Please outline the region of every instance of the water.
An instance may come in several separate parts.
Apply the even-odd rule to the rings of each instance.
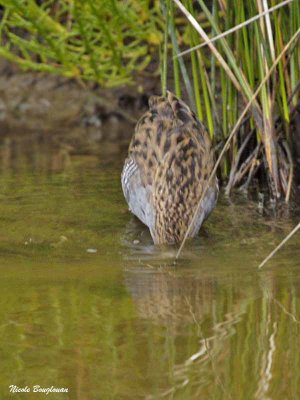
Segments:
[[[119,182],[123,154],[113,154],[110,147],[102,145],[91,154],[71,156],[69,146],[49,145],[47,140],[4,141],[1,146],[0,207],[0,339],[0,399],[43,399],[46,395],[32,392],[34,386],[68,388],[68,393],[49,394],[46,398],[79,400],[134,399],[178,399],[291,400],[300,399],[300,250],[298,233],[259,273],[257,266],[263,259],[299,221],[300,214],[296,206],[284,207],[276,212],[259,210],[256,203],[239,196],[230,201],[223,198],[197,239],[187,245],[180,260],[174,265],[175,247],[158,248],[153,245],[148,231],[128,213]],[[30,393],[9,393],[9,385],[30,388]]]

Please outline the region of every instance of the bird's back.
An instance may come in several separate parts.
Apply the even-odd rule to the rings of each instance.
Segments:
[[[149,221],[144,220],[138,215],[140,219],[149,226],[153,239],[155,243],[167,243],[180,242],[183,238],[192,218],[207,180],[213,167],[213,157],[210,140],[206,130],[186,104],[169,92],[166,97],[152,96],[149,101],[149,111],[144,114],[137,124],[134,135],[130,144],[127,163],[132,162],[135,166],[138,174],[139,184],[145,191],[146,196],[144,201],[151,210]],[[214,179],[211,190],[208,190],[209,197],[204,197],[206,202],[200,209],[199,216],[191,232],[191,237],[196,234],[202,222],[214,206],[217,197],[216,184]]]

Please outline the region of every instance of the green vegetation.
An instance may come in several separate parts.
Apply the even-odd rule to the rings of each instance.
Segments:
[[[209,8],[204,0],[119,1],[113,0],[88,0],[84,2],[73,0],[51,0],[37,2],[33,0],[0,0],[3,7],[0,28],[0,55],[19,64],[23,68],[56,73],[75,78],[95,81],[109,87],[133,82],[135,73],[144,70],[160,51],[161,59],[162,93],[166,90],[169,81],[166,74],[171,72],[175,84],[167,89],[175,91],[179,97],[186,91],[191,105],[197,112],[200,119],[206,123],[210,134],[216,144],[226,141],[233,129],[242,111],[251,99],[252,104],[229,145],[221,164],[219,174],[227,184],[227,194],[235,186],[242,186],[245,190],[258,174],[274,198],[284,196],[287,202],[290,197],[293,177],[292,146],[293,136],[289,129],[299,102],[300,62],[299,30],[300,22],[300,2],[295,0],[286,0],[281,3],[276,0],[265,1],[261,0],[212,0]],[[235,31],[203,46],[205,41],[230,29]],[[274,69],[254,99],[254,92],[276,63]]]
[[[131,82],[133,73],[144,69],[151,60],[150,54],[153,47],[158,45],[162,40],[162,28],[157,30],[159,6],[149,7],[149,1],[130,0],[125,2],[113,0],[88,0],[84,1],[70,0],[55,0],[41,1],[41,6],[34,0],[0,0],[0,5],[4,6],[0,27],[0,55],[19,64],[22,68],[61,74],[68,77],[79,78],[95,81],[107,86],[117,86]]]
[[[192,65],[192,85],[185,85],[190,98],[194,99],[199,118],[206,121],[210,134],[216,141],[226,141],[234,128],[235,132],[222,162],[220,174],[227,182],[226,190],[228,194],[232,187],[241,184],[247,189],[254,176],[258,173],[268,185],[270,194],[275,198],[284,195],[287,202],[290,198],[293,175],[293,166],[291,146],[293,138],[290,132],[290,123],[299,101],[300,64],[300,47],[298,42],[300,34],[300,4],[296,1],[285,1],[280,8],[278,2],[272,1],[268,3],[261,0],[241,1],[213,0],[210,10],[203,0],[193,1],[189,0],[185,1],[173,0],[186,19],[188,27],[175,21],[173,8],[169,7],[169,13],[172,17],[169,22],[170,42],[184,43],[190,48],[180,53],[178,45],[175,57],[178,61],[183,59]],[[236,124],[242,111],[251,100],[251,109],[238,126]],[[233,30],[229,34],[208,43],[203,43],[227,30]],[[182,80],[174,70],[175,84],[176,89]],[[263,81],[258,96],[253,95]],[[181,69],[184,78],[187,72]],[[253,18],[262,13],[261,18]]]

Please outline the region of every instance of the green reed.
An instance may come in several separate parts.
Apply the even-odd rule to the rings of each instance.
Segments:
[[[266,8],[266,3],[261,0],[253,0],[246,2],[239,0],[214,0],[210,9],[203,0],[193,1],[189,0],[179,1],[174,0],[179,9],[177,15],[184,13],[187,26],[181,24],[180,30],[182,37],[181,51],[186,53],[178,56],[190,62],[198,115],[204,119],[211,135],[218,141],[227,138],[239,117],[240,113],[272,66],[276,57],[280,54],[286,44],[300,27],[300,2],[292,1],[273,11]],[[287,201],[290,197],[292,173],[291,149],[284,144],[284,150],[277,138],[282,137],[290,143],[289,125],[292,111],[300,101],[298,86],[300,81],[299,70],[300,52],[299,35],[284,56],[270,79],[262,87],[258,99],[254,101],[249,115],[245,121],[246,126],[242,126],[238,135],[233,138],[221,171],[223,178],[228,179],[227,192],[235,185],[247,182],[247,186],[258,169],[262,170],[273,197],[285,196]],[[211,38],[239,25],[244,23],[242,27],[210,44],[200,47],[207,38],[207,32]],[[251,146],[245,146],[245,150],[240,150],[246,136],[252,129],[256,134],[255,140],[251,140]],[[265,14],[254,21],[247,23],[249,19],[261,13]],[[269,8],[276,6],[280,3],[272,0],[268,5]],[[188,14],[196,19],[193,23]],[[280,129],[276,126],[280,120]]]

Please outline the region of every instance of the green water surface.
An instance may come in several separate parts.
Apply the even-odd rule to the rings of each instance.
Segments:
[[[13,146],[9,141],[1,144],[0,213],[0,400],[14,399],[33,400],[102,400],[169,399],[298,400],[300,396],[300,251],[298,234],[259,272],[256,267],[262,260],[299,221],[300,214],[296,206],[282,207],[276,211],[259,209],[257,203],[236,195],[231,201],[221,196],[217,208],[196,239],[187,245],[177,265],[173,264],[176,247],[155,248],[146,228],[131,216],[124,201],[120,185],[120,176],[123,154],[111,156],[104,145],[93,154],[71,155],[68,147],[49,147],[47,143]],[[68,388],[68,393],[32,393],[34,386]],[[10,393],[9,385],[31,388],[29,393]]]

